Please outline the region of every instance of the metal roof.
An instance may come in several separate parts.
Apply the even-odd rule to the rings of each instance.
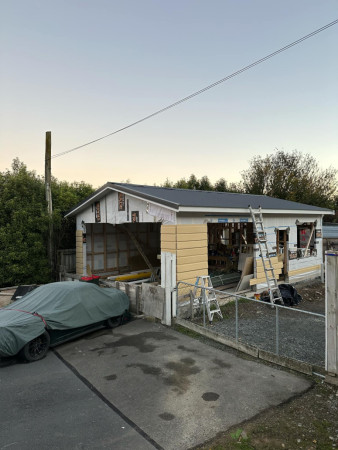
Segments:
[[[326,212],[331,210],[318,207],[261,195],[246,194],[210,191],[204,191],[183,189],[169,188],[121,183],[108,183],[107,185],[124,192],[133,194],[146,199],[168,204],[178,207],[183,206],[188,207],[238,208],[247,208],[250,204],[254,209],[260,206],[264,209],[297,210]]]
[[[254,208],[260,207],[265,210],[300,211],[318,212],[320,214],[332,214],[332,210],[300,203],[275,198],[262,195],[243,194],[235,193],[208,191],[191,190],[132,184],[109,182],[96,191],[85,200],[70,210],[67,215],[72,215],[93,198],[99,198],[104,195],[111,189],[135,196],[139,198],[178,210],[183,207],[189,207],[199,209],[203,208],[228,209],[247,209],[250,204]]]
[[[338,224],[334,224],[334,223],[331,224],[325,223],[322,228],[323,232],[323,238],[330,239],[338,239]]]

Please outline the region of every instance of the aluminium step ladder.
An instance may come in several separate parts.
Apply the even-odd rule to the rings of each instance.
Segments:
[[[249,204],[249,207],[254,227],[254,231],[256,235],[255,242],[259,244],[260,255],[262,259],[263,267],[266,279],[269,292],[270,301],[273,305],[277,300],[284,306],[284,302],[278,286],[278,282],[276,277],[271,259],[272,256],[275,256],[275,252],[270,252],[268,248],[267,237],[264,227],[262,212],[261,207],[255,211]]]
[[[195,308],[202,308],[205,301],[206,312],[207,310],[208,318],[210,323],[212,322],[215,314],[217,314],[223,320],[223,316],[215,293],[212,289],[213,287],[210,276],[198,276],[195,283],[194,289],[192,290],[193,304]],[[197,295],[199,289],[201,289],[201,296]]]

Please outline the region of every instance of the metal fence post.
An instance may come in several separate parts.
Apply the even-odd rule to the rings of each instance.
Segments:
[[[275,306],[276,312],[276,355],[279,355],[279,307],[277,306]]]
[[[204,328],[206,327],[205,310],[206,298],[205,289],[201,288],[202,292],[203,311],[203,324]]]
[[[235,318],[236,316],[235,324],[236,330],[235,328],[236,338],[236,342],[238,342],[238,300],[236,296],[235,299],[235,307],[236,305]]]

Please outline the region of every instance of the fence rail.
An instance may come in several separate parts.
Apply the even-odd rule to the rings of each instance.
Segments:
[[[177,316],[191,321],[200,326],[222,334],[238,343],[239,342],[255,346],[260,349],[269,351],[279,356],[284,356],[319,366],[325,366],[325,315],[293,307],[263,302],[254,298],[247,297],[229,292],[206,287],[198,287],[197,293],[193,296],[194,284],[179,282],[176,287],[177,295]],[[224,319],[215,319],[210,325],[206,311],[206,303],[209,292],[216,295],[221,307]]]

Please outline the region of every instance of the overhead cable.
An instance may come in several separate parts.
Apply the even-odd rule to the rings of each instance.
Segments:
[[[338,24],[338,19],[316,30],[264,57],[225,77],[211,84],[206,87],[187,96],[157,111],[123,127],[101,137],[93,140],[86,143],[62,152],[56,154],[51,157],[53,159],[64,155],[104,139],[134,126],[183,103],[226,81],[254,67],[275,56],[308,39],[334,25]]]

